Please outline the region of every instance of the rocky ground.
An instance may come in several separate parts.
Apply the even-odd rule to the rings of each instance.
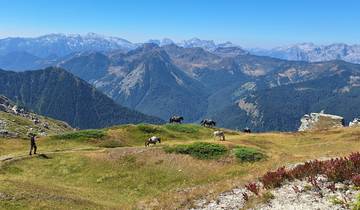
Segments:
[[[56,134],[64,132],[74,130],[67,123],[39,115],[36,114],[18,106],[12,101],[4,96],[0,96],[0,137],[16,138],[18,137],[22,138],[26,138],[29,132],[35,133],[40,136],[46,136],[50,134]]]
[[[315,183],[309,183],[309,180],[298,180],[288,183],[277,189],[270,191],[274,197],[267,203],[260,205],[253,209],[266,210],[274,209],[283,210],[302,209],[315,210],[319,209],[324,210],[333,210],[350,209],[357,195],[360,191],[349,183],[335,183],[328,182],[327,178],[323,176],[317,176]]]
[[[351,209],[356,197],[360,193],[360,189],[355,187],[349,183],[330,183],[325,176],[317,176],[314,181],[308,180],[297,180],[286,183],[281,187],[270,191],[266,193],[268,198],[269,199],[261,199],[266,203],[261,203],[252,208],[254,210],[297,210],[301,209],[305,210],[340,210]],[[231,191],[223,193],[216,198],[218,199],[208,202],[205,200],[199,200],[194,204],[195,206],[192,210],[206,210],[229,209],[233,210],[245,207],[245,201],[242,193],[246,192],[249,196],[253,196],[251,192],[244,188],[239,188]]]
[[[235,210],[239,209],[243,207],[245,203],[245,201],[242,194],[247,191],[245,188],[236,188],[238,189],[234,189],[231,191],[220,194],[216,200],[213,200],[209,202],[206,201],[206,199],[201,199],[195,202],[195,207],[191,209],[193,210],[209,210],[224,209]]]

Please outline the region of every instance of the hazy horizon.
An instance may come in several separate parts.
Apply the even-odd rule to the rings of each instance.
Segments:
[[[18,0],[8,1],[0,1],[0,21],[2,25],[0,31],[0,37],[33,37],[51,33],[80,34],[91,32],[108,36],[120,37],[135,43],[143,42],[152,39],[169,38],[176,41],[185,40],[195,37],[205,40],[213,40],[219,42],[230,41],[245,48],[254,47],[268,48],[298,43],[311,42],[317,44],[343,43],[350,44],[360,43],[360,29],[356,26],[360,16],[357,10],[360,6],[360,2],[352,0],[343,1],[335,0],[328,1],[322,0],[313,1],[309,0],[295,1],[280,0],[274,1],[234,1],[236,0],[209,2],[204,0],[194,1],[187,0],[183,1],[176,0],[168,1],[159,0],[150,2],[143,0],[114,2],[109,0],[102,1],[94,0],[90,2],[83,0],[74,1],[66,0],[58,0],[50,1],[40,0],[30,1]]]

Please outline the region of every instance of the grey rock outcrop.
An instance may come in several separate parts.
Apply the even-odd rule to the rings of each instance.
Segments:
[[[20,137],[22,138],[26,138],[28,132],[32,132],[37,134],[40,136],[46,136],[50,134],[56,134],[73,130],[67,123],[55,120],[52,120],[48,118],[26,110],[26,108],[21,107],[17,105],[11,100],[4,96],[0,95],[0,138],[16,138]]]
[[[343,127],[344,125],[344,118],[340,116],[328,114],[326,114],[322,111],[319,113],[315,113],[305,114],[301,119],[301,124],[298,130],[299,131],[319,130],[333,128],[339,127]]]
[[[18,134],[14,132],[9,131],[4,129],[3,129],[1,130],[0,131],[0,137],[4,137],[2,138],[7,137],[13,138],[18,137]]]
[[[354,118],[354,120],[353,121],[349,123],[349,127],[360,127],[360,119],[358,118]]]

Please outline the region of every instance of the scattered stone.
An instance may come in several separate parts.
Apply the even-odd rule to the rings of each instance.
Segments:
[[[335,191],[333,191],[328,186],[332,184],[325,175],[318,175],[316,178],[319,187],[313,187],[306,179],[302,180],[295,180],[291,182],[286,182],[279,188],[268,191],[273,196],[265,203],[259,204],[252,209],[255,210],[297,210],[301,209],[312,210],[344,210],[349,209],[348,206],[353,202],[360,191],[349,182],[345,183],[335,183]],[[231,191],[220,194],[215,200],[208,202],[204,199],[202,199],[195,201],[193,210],[201,210],[240,209],[245,207],[246,200],[244,200],[243,193],[254,196],[256,196],[244,188],[236,188]]]
[[[4,129],[0,130],[0,137],[7,138],[14,138],[18,137],[18,134],[14,132],[9,131]]]
[[[0,112],[5,113],[3,118],[0,119],[0,138],[3,137],[17,138],[20,137],[24,138],[28,138],[27,133],[29,132],[33,132],[41,136],[46,136],[53,133],[60,133],[64,131],[68,131],[73,130],[71,126],[64,122],[58,121],[57,123],[53,123],[46,118],[31,112],[24,108],[18,105],[6,97],[1,95],[0,96]],[[25,123],[21,123],[23,122],[20,118],[24,120]]]
[[[304,180],[296,180],[292,182],[284,184],[282,187],[275,189],[271,191],[275,197],[268,203],[259,205],[253,209],[260,210],[293,210],[297,209],[316,210],[320,209],[323,210],[343,210],[348,209],[346,206],[354,201],[356,196],[359,191],[356,191],[352,186],[348,186],[342,183],[335,183],[336,191],[331,191],[327,186],[332,183],[328,181],[325,176],[319,175],[316,180],[321,180],[321,182],[318,182],[319,188],[314,187],[309,190],[305,191],[295,192],[294,188],[306,188],[304,187],[310,184]]]
[[[335,186],[336,189],[341,190],[345,189],[346,187],[346,185],[342,183],[336,183]]]
[[[3,200],[3,201],[10,200],[14,200],[15,198],[15,197],[2,192],[0,192],[0,201]]]
[[[195,207],[191,209],[193,210],[211,210],[222,209],[233,210],[237,210],[243,207],[245,203],[242,193],[246,192],[246,189],[236,188],[231,191],[220,194],[216,200],[213,200],[207,203],[205,199],[201,199],[195,202]]]
[[[6,125],[7,125],[6,121],[2,120],[0,120],[0,129],[5,129]]]

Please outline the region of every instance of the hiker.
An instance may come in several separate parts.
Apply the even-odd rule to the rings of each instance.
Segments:
[[[34,134],[30,134],[30,142],[31,142],[29,155],[32,155],[32,152],[33,150],[35,155],[37,150],[36,141],[36,137],[35,139],[36,135]]]

